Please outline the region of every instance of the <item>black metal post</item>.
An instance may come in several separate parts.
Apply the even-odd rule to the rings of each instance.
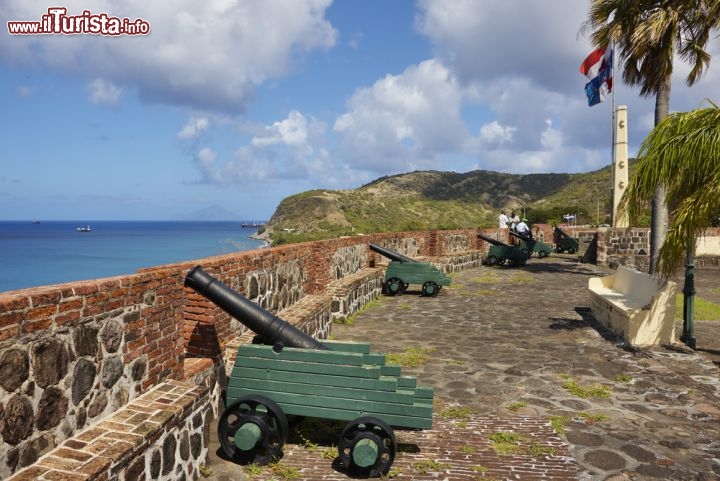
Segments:
[[[683,305],[683,332],[680,339],[687,346],[694,350],[696,349],[696,339],[694,333],[694,298],[696,291],[694,284],[694,262],[695,252],[694,243],[695,239],[690,239],[686,255],[686,268],[683,292],[684,296]]]

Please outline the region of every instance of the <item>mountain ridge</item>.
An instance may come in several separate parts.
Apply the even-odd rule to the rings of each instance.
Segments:
[[[611,201],[611,167],[607,166],[594,171],[585,173],[511,174],[482,170],[463,173],[429,170],[384,176],[354,189],[342,190],[319,189],[302,192],[283,199],[268,222],[267,231],[274,244],[365,233],[408,230],[449,229],[472,227],[493,227],[500,210],[516,211],[533,222],[562,222],[562,215],[566,213],[580,214],[584,223],[608,223]]]

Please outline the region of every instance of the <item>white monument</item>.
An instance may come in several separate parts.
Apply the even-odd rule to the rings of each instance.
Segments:
[[[614,130],[615,129],[613,152],[613,207],[612,213],[613,227],[620,228],[625,228],[630,226],[626,215],[622,216],[618,216],[618,207],[621,198],[628,186],[628,146],[627,123],[627,106],[621,105],[616,109]]]

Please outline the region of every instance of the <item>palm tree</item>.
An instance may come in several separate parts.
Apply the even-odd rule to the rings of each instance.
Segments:
[[[686,80],[688,85],[693,85],[703,74],[710,62],[710,57],[705,48],[712,31],[720,26],[720,0],[592,0],[588,19],[583,26],[584,31],[590,30],[592,43],[598,47],[613,45],[620,53],[615,57],[624,59],[623,80],[631,86],[640,86],[640,96],[655,95],[655,125],[659,124],[668,114],[674,57],[676,52],[681,59],[689,63],[692,68]],[[667,232],[668,215],[663,187],[658,185],[652,198],[652,226],[650,248],[650,273],[655,272],[658,254]]]
[[[666,189],[670,220],[669,230],[658,256],[657,272],[666,277],[672,276],[679,270],[684,256],[686,261],[686,270],[684,290],[684,321],[682,340],[691,347],[695,349],[695,338],[693,334],[694,256],[696,240],[720,213],[720,108],[713,104],[713,108],[700,109],[691,112],[670,114],[654,129],[641,145],[635,174],[620,202],[619,210],[635,222],[642,213],[643,207],[653,195],[658,185]]]

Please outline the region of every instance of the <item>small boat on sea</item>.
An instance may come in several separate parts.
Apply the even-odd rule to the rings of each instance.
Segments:
[[[252,228],[259,227],[263,227],[267,224],[266,223],[262,221],[248,221],[244,222],[241,222],[240,227],[243,228],[247,228],[254,227]]]
[[[90,232],[91,230],[90,224],[85,226],[80,226],[76,228],[76,231],[81,232]]]

